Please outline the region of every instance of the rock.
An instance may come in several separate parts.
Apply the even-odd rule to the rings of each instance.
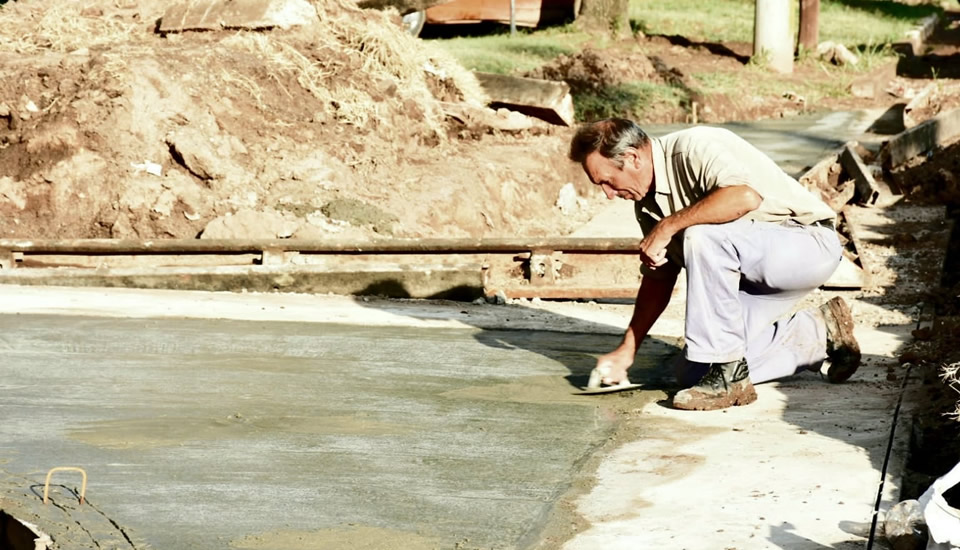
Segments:
[[[290,214],[284,214],[272,209],[261,211],[245,209],[230,215],[221,216],[208,223],[201,234],[202,239],[259,239],[288,238],[294,234],[301,225],[299,219]]]
[[[167,137],[166,143],[170,148],[174,160],[200,179],[207,180],[218,179],[224,177],[226,171],[222,161],[214,152],[211,143],[198,132],[188,129],[182,129]]]
[[[555,205],[560,209],[563,214],[568,215],[576,211],[579,208],[578,195],[574,186],[572,183],[568,182],[560,189]]]
[[[788,90],[783,93],[781,96],[788,100],[798,104],[803,105],[806,103],[805,97],[800,95],[794,91]]]
[[[502,290],[498,290],[493,296],[488,296],[486,299],[488,303],[496,305],[507,305],[507,298],[505,294]]]
[[[161,193],[157,200],[151,208],[152,211],[164,217],[170,216],[174,206],[178,199],[177,195],[168,189],[161,192]]]
[[[27,184],[20,181],[16,181],[9,177],[0,177],[0,204],[7,202],[12,203],[18,210],[22,210],[26,208],[27,200]]]
[[[843,45],[832,41],[826,41],[817,46],[817,53],[820,59],[830,62],[836,65],[858,65],[859,58]]]
[[[118,239],[136,239],[140,237],[132,226],[128,215],[124,214],[120,214],[110,228],[111,238]]]
[[[926,547],[927,537],[927,529],[919,502],[915,500],[906,500],[895,505],[888,511],[884,520],[884,534],[894,550],[921,550]]]
[[[35,154],[54,151],[70,151],[77,148],[79,141],[77,130],[72,126],[65,123],[57,123],[47,126],[27,140],[25,149],[28,153]]]

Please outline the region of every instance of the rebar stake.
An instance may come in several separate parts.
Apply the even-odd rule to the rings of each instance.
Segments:
[[[49,499],[48,496],[50,483],[52,476],[55,471],[79,471],[82,475],[82,482],[79,499],[80,506],[84,503],[85,497],[85,493],[87,482],[87,474],[81,467],[53,467],[47,474],[44,486],[43,503],[47,504]]]

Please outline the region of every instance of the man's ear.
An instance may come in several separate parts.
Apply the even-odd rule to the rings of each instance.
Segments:
[[[624,166],[629,165],[632,169],[636,170],[640,168],[641,162],[640,151],[635,148],[627,148],[623,154]]]

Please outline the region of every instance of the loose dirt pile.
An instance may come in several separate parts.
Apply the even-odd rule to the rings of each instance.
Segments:
[[[553,61],[535,70],[528,72],[525,76],[549,80],[566,81],[570,86],[572,93],[598,92],[606,88],[634,81],[653,81],[662,82],[652,62],[644,54],[634,50],[619,51],[613,50],[603,52],[588,48],[574,55],[560,55]]]
[[[589,209],[563,213],[555,204],[561,186],[572,181],[583,194],[590,186],[576,167],[562,161],[567,135],[516,136],[471,134],[466,142],[458,140],[459,126],[443,114],[441,100],[484,106],[485,99],[473,76],[444,53],[406,35],[382,12],[359,10],[348,3],[315,1],[316,21],[298,28],[156,34],[165,3],[60,2],[15,2],[0,7],[0,25],[19,31],[0,38],[0,236],[32,238],[282,237],[319,238],[386,235],[407,236],[470,236],[563,233],[589,217]]]

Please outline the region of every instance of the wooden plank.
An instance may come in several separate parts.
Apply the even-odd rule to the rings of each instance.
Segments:
[[[860,156],[855,150],[856,142],[850,142],[844,147],[839,156],[840,163],[849,176],[853,179],[855,186],[855,195],[860,203],[870,205],[875,205],[881,196],[888,197],[893,194],[886,183],[875,179]]]
[[[884,144],[882,151],[884,165],[888,168],[896,168],[915,156],[928,152],[938,146],[945,145],[960,138],[960,108],[956,108],[941,114],[897,135]]]
[[[171,33],[195,30],[247,29],[259,29],[277,27],[286,27],[310,24],[317,19],[315,8],[306,0],[189,0],[168,6],[156,30],[161,33]]]
[[[828,280],[821,286],[825,288],[838,289],[857,289],[865,287],[867,278],[863,269],[846,256],[843,257],[838,267]]]
[[[479,72],[473,72],[490,98],[492,107],[501,106],[557,124],[572,126],[575,120],[572,98],[569,92],[569,85],[564,82],[560,82]]]
[[[864,245],[863,246],[862,232],[854,217],[848,214],[851,207],[846,207],[840,214],[843,220],[849,237],[853,244],[862,274],[862,281],[861,288],[869,288],[871,283],[871,276],[870,278],[871,269],[862,252]]]
[[[904,108],[902,114],[904,128],[907,129],[914,127],[919,123],[924,121],[915,119],[913,115],[914,112],[924,107],[928,104],[930,97],[939,86],[938,82],[932,82],[922,89]]]

